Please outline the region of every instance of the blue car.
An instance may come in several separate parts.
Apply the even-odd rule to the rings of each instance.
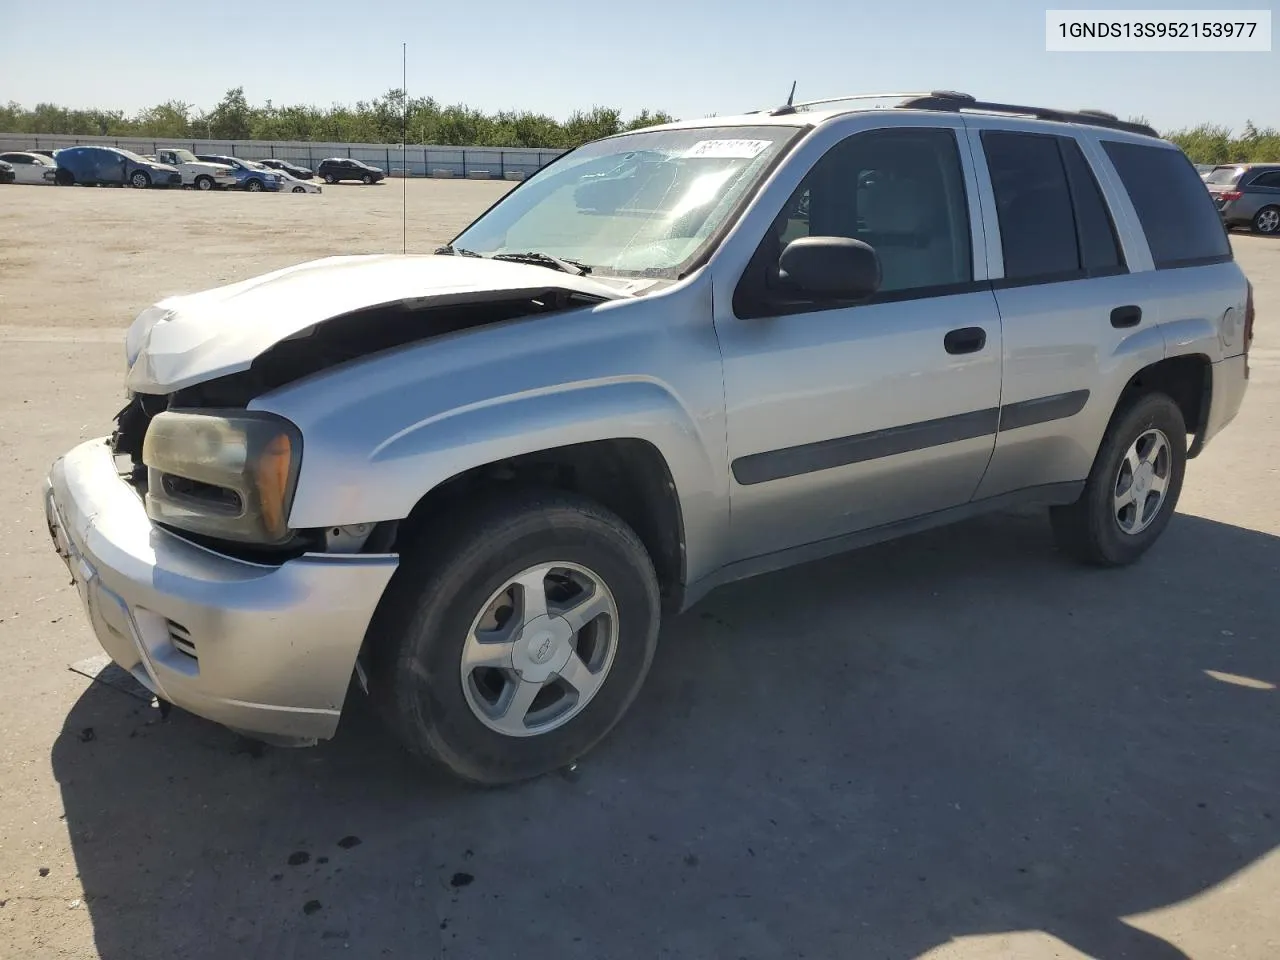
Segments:
[[[232,168],[237,178],[237,188],[251,192],[272,191],[280,190],[284,178],[277,172],[270,169],[259,163],[228,156],[214,155],[198,155],[197,159],[203,162],[224,164]]]
[[[95,146],[77,146],[57,151],[55,157],[56,164],[55,183],[62,186],[77,185],[128,185],[136,188],[165,187],[181,188],[182,184],[181,174],[175,167],[146,159],[130,151],[113,147]]]

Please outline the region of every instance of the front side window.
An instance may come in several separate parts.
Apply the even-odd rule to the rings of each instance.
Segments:
[[[543,168],[454,239],[452,248],[485,256],[537,252],[584,264],[595,273],[675,279],[707,249],[800,128],[770,124],[757,127],[705,127],[676,130],[641,131],[589,143]]]
[[[936,294],[972,280],[972,252],[964,176],[954,132],[940,128],[894,128],[855,134],[833,147],[815,164],[774,221],[756,253],[734,305],[741,316],[770,311],[767,302],[789,297],[777,269],[783,248],[798,238],[812,236],[844,237],[864,241],[877,252],[883,276],[877,297]]]

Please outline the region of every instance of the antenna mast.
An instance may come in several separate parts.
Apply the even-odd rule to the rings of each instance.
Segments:
[[[793,84],[786,102],[786,106],[793,106],[794,102],[794,96],[796,91],[797,81],[793,80]]]
[[[409,175],[407,156],[407,114],[408,104],[407,81],[407,42],[402,42],[402,140],[401,145],[402,153],[401,157],[402,163],[402,254],[407,254],[407,182]]]

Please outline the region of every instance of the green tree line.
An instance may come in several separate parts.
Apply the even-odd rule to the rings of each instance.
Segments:
[[[406,97],[398,88],[370,101],[324,107],[309,105],[277,106],[270,101],[257,107],[249,103],[242,87],[231,88],[217,105],[207,112],[175,99],[131,114],[116,110],[89,109],[77,110],[43,102],[28,110],[14,101],[0,107],[0,132],[73,135],[128,136],[181,139],[313,141],[343,143],[393,143],[401,140],[402,126],[408,143],[567,149],[603,136],[670,121],[672,117],[664,112],[645,110],[626,120],[618,110],[599,106],[573,113],[564,121],[529,111],[486,112],[460,104],[444,106],[431,97]],[[1229,127],[1209,123],[1164,134],[1197,163],[1280,162],[1280,131],[1270,127],[1260,130],[1249,121],[1237,137]]]
[[[0,107],[0,132],[44,134],[227,140],[283,140],[346,143],[399,143],[403,124],[407,143],[564,149],[607,135],[670,121],[672,117],[660,111],[645,110],[626,120],[616,108],[600,107],[574,112],[564,122],[544,114],[525,111],[486,112],[463,105],[443,106],[431,97],[405,97],[403,90],[393,89],[373,100],[327,107],[307,105],[278,106],[269,101],[260,106],[250,105],[241,86],[230,90],[214,108],[204,112],[187,103],[173,100],[132,114],[117,110],[71,109],[43,102],[28,110],[14,101]]]

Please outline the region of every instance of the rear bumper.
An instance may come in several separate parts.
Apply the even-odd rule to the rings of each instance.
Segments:
[[[1212,383],[1210,408],[1203,436],[1196,445],[1197,454],[1215,436],[1233,420],[1239,412],[1248,383],[1247,357],[1240,355],[1222,360],[1212,365]]]
[[[48,525],[56,549],[67,564],[99,642],[112,659],[156,695],[191,712],[245,733],[302,739],[328,738],[334,734],[365,630],[398,561],[390,556],[310,555],[275,566],[248,563],[206,550],[151,524],[140,497],[119,475],[105,439],[79,445],[55,463],[45,483],[44,498]]]

